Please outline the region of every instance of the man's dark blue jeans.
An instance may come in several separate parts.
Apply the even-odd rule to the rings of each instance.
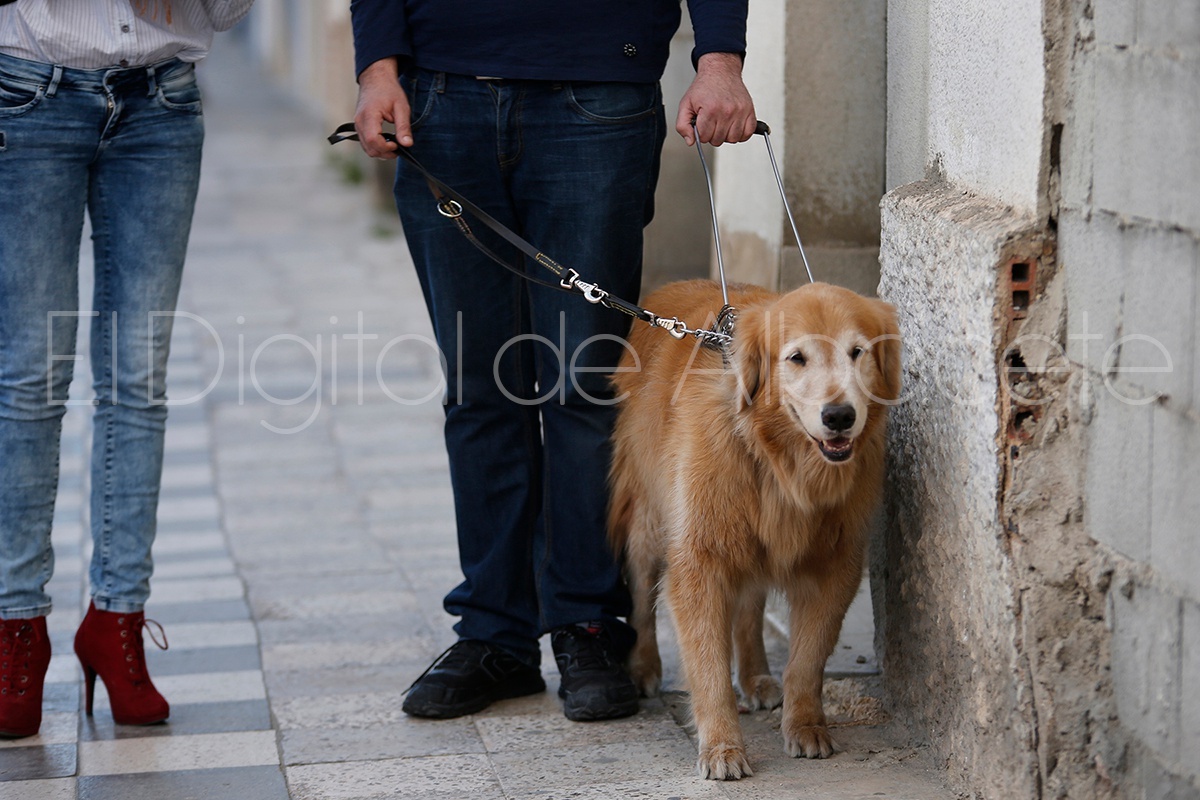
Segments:
[[[634,634],[620,619],[629,613],[629,599],[606,539],[607,479],[615,407],[609,377],[622,352],[630,318],[573,295],[529,283],[482,256],[437,209],[424,181],[402,161],[394,190],[398,207],[446,367],[445,430],[455,501],[463,582],[447,595],[444,608],[461,619],[454,628],[460,637],[498,644],[532,665],[539,662],[538,636],[559,626],[599,620],[611,628],[619,648],[631,645]],[[586,83],[496,80],[414,70],[403,81],[412,106],[415,157],[434,174],[556,260],[624,300],[637,300],[641,276],[643,229],[650,219],[666,120],[656,84]],[[476,222],[474,233],[515,267],[543,280],[555,277]]]

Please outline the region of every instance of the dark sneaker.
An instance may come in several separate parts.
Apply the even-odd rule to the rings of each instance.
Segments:
[[[639,711],[638,692],[623,664],[623,656],[615,652],[609,632],[600,624],[593,623],[565,626],[554,630],[551,635],[552,648],[562,677],[559,696],[563,698],[565,716],[572,721],[593,721],[631,716]]]
[[[498,700],[534,694],[545,690],[545,683],[538,669],[522,662],[503,649],[478,640],[462,640],[450,647],[409,687],[401,710],[412,716],[441,719],[453,718],[477,712]]]

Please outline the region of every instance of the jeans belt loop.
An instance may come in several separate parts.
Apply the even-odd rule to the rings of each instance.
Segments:
[[[151,65],[146,68],[146,72],[148,87],[148,97],[153,97],[157,94],[156,65]]]
[[[445,94],[446,76],[446,72],[437,72],[433,82],[433,91],[438,94]]]
[[[54,65],[53,68],[51,79],[46,89],[45,96],[51,98],[55,97],[62,77],[64,68],[60,65]]]

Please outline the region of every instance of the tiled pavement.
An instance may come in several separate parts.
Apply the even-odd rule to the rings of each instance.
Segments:
[[[148,649],[151,671],[173,708],[168,724],[143,728],[113,726],[101,689],[94,718],[82,716],[80,676],[70,642],[85,603],[87,406],[72,407],[67,417],[56,528],[55,611],[49,619],[54,653],[42,733],[34,739],[0,742],[0,799],[237,800],[399,798],[937,798],[946,797],[915,748],[898,744],[887,726],[870,725],[877,708],[863,679],[838,682],[830,688],[845,753],[823,763],[789,759],[782,752],[776,713],[744,716],[756,776],[735,784],[706,783],[693,776],[694,746],[683,726],[684,698],[676,692],[646,703],[635,718],[608,723],[572,724],[560,714],[552,659],[546,658],[547,694],[504,703],[473,717],[439,723],[408,719],[399,710],[403,689],[452,638],[440,597],[456,580],[451,507],[436,398],[439,380],[418,288],[390,216],[373,212],[363,190],[341,182],[316,125],[261,87],[228,42],[203,67],[209,130],[204,177],[171,363],[171,413],[150,616],[165,624],[170,650]],[[855,653],[869,646],[869,616],[850,623],[839,669],[855,671]],[[74,398],[89,384],[81,363]],[[670,668],[668,686],[681,686]]]

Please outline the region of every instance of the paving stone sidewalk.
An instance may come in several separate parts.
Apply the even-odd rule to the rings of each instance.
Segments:
[[[756,775],[734,784],[698,780],[678,670],[668,663],[668,693],[628,720],[578,725],[561,716],[553,658],[544,657],[547,694],[499,704],[479,715],[441,723],[409,719],[399,711],[404,689],[453,638],[440,598],[458,579],[448,470],[441,440],[440,373],[415,276],[392,216],[374,209],[365,188],[347,183],[312,119],[267,90],[234,47],[226,43],[202,69],[209,129],[203,180],[171,360],[171,415],[150,615],[165,625],[171,649],[148,648],[152,675],[173,704],[170,723],[150,728],[116,728],[102,703],[94,719],[80,715],[80,675],[69,645],[85,602],[87,408],[82,403],[68,413],[55,540],[58,556],[46,724],[37,739],[0,743],[0,799],[294,800],[557,798],[887,798],[933,800],[949,797],[916,748],[895,744],[895,733],[880,721],[869,678],[835,682],[830,691],[843,753],[825,762],[790,759],[782,751],[778,712],[743,716]],[[87,375],[79,375],[74,396],[84,397]]]

